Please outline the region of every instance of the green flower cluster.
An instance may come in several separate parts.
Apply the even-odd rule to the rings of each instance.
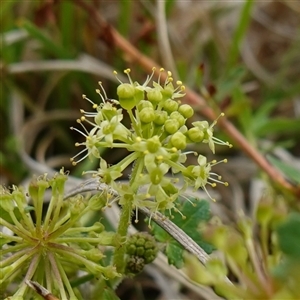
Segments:
[[[82,111],[83,115],[78,121],[82,126],[85,132],[80,131],[85,137],[85,141],[75,145],[86,147],[71,159],[74,165],[88,157],[100,158],[100,170],[86,172],[100,177],[102,182],[107,184],[121,195],[120,199],[124,200],[124,194],[131,195],[130,200],[134,208],[147,207],[153,213],[175,208],[175,200],[189,187],[196,189],[202,188],[208,193],[206,189],[207,184],[213,187],[218,183],[227,184],[221,181],[221,177],[211,171],[212,167],[219,162],[214,161],[208,162],[205,156],[194,152],[184,152],[189,143],[207,143],[214,154],[216,144],[231,146],[229,143],[221,141],[213,136],[213,128],[217,121],[209,125],[207,121],[193,121],[191,129],[186,126],[186,121],[194,115],[194,109],[189,104],[181,104],[180,100],[184,95],[185,88],[179,80],[174,87],[172,73],[167,72],[166,80],[161,84],[161,76],[165,70],[160,69],[160,75],[157,82],[153,81],[154,69],[152,75],[147,77],[145,83],[132,82],[129,68],[123,72],[128,75],[129,83],[124,83],[119,80],[120,84],[117,89],[118,100],[109,100],[100,82],[101,91],[96,89],[102,100],[100,106],[94,103],[84,95],[83,97],[92,103],[96,112],[91,113]],[[99,148],[125,148],[131,153],[117,164],[109,167],[100,154]],[[133,167],[129,186],[125,186],[115,181],[122,176],[122,171],[132,163]],[[195,154],[198,158],[198,163],[194,165],[186,165],[187,154]],[[131,125],[128,129],[122,122],[125,110],[131,121]],[[82,123],[84,120],[93,126],[89,132]],[[179,187],[178,182],[181,175],[185,183]],[[168,177],[167,174],[180,175]],[[93,121],[88,119],[93,117]],[[77,157],[81,158],[76,161]]]
[[[146,232],[140,232],[130,236],[127,240],[127,247],[126,254],[128,255],[126,269],[126,273],[132,274],[136,274],[141,272],[146,264],[150,263],[156,258],[158,251],[154,237]]]
[[[62,171],[50,179],[45,176],[33,179],[29,185],[28,192],[15,186],[10,190],[0,185],[0,224],[4,230],[0,233],[1,250],[0,284],[2,291],[10,291],[15,294],[7,299],[30,299],[31,289],[27,286],[26,282],[33,280],[44,286],[61,299],[77,299],[69,279],[75,277],[79,269],[97,277],[114,278],[120,275],[113,266],[102,266],[100,262],[104,255],[98,245],[115,246],[115,234],[104,231],[104,226],[98,222],[89,227],[81,223],[81,217],[90,211],[97,210],[105,205],[106,200],[103,194],[97,194],[88,201],[80,195],[64,200],[64,187],[67,177]],[[45,193],[51,191],[52,195],[48,206],[45,211]],[[15,292],[13,292],[14,282],[21,283]]]

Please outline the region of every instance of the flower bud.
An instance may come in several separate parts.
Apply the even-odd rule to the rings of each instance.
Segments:
[[[117,96],[118,94],[119,98],[126,99],[134,98],[135,93],[135,89],[133,85],[128,83],[121,83],[117,88]]]
[[[175,111],[171,113],[170,118],[173,120],[177,120],[179,124],[179,127],[182,127],[185,123],[185,119],[179,112]]]
[[[155,117],[154,122],[155,124],[160,126],[164,125],[164,124],[166,121],[168,117],[168,115],[166,111],[155,111]]]
[[[179,106],[177,101],[171,99],[167,99],[163,104],[163,107],[169,114],[175,111],[177,111],[178,107]]]
[[[180,105],[178,111],[183,117],[187,119],[193,116],[194,112],[193,108],[189,105],[187,104],[182,104],[184,105]]]
[[[147,90],[147,99],[152,102],[156,104],[156,103],[160,102],[163,98],[163,97],[159,89],[155,88],[154,88]]]
[[[150,153],[154,153],[158,151],[158,150],[161,146],[161,143],[158,136],[153,136],[153,137],[149,139],[146,141],[147,149]]]
[[[187,133],[188,137],[191,141],[196,143],[201,142],[202,142],[204,138],[204,134],[202,130],[197,127],[192,127],[194,128],[190,128]]]
[[[150,123],[154,121],[155,117],[155,115],[154,110],[155,109],[147,107],[149,108],[143,108],[140,112],[139,117],[140,115],[140,120],[144,123]]]
[[[137,86],[135,86],[135,92],[134,96],[136,103],[136,104],[143,100],[145,98],[143,89],[142,89]]]
[[[136,103],[135,94],[135,90],[134,86],[128,83],[122,83],[124,84],[120,84],[117,89],[117,93],[121,107],[127,110],[128,110],[132,109],[135,105]]]
[[[169,119],[165,121],[164,127],[165,131],[170,134],[175,134],[173,133],[177,132],[180,127],[180,126],[179,122],[175,119]]]
[[[151,263],[156,257],[158,250],[155,239],[149,234],[145,232],[139,232],[129,237],[127,241],[127,248],[126,253],[132,257],[138,257],[143,258],[145,264]]]
[[[140,112],[143,108],[152,108],[153,110],[153,105],[150,101],[146,100],[141,100],[138,104],[138,105],[137,107]]]
[[[179,132],[177,132],[173,134],[170,140],[172,145],[178,149],[181,150],[185,149],[187,144],[186,143],[186,137],[183,133]]]

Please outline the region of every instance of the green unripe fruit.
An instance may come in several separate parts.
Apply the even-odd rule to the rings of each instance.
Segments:
[[[178,111],[183,117],[188,118],[192,117],[194,113],[194,112],[193,108],[189,105],[188,104],[184,104],[179,107]]]
[[[171,112],[177,111],[178,107],[179,106],[177,101],[171,99],[167,99],[163,104],[163,108],[169,113],[173,113]]]
[[[204,138],[204,132],[200,129],[197,127],[192,127],[194,128],[190,128],[187,133],[189,139],[193,142],[202,142]]]
[[[155,124],[160,126],[164,125],[164,124],[166,121],[168,117],[168,115],[166,111],[155,111],[155,117],[154,122]]]
[[[179,132],[177,132],[173,134],[170,141],[171,141],[171,144],[175,147],[180,150],[185,149],[187,144],[186,143],[186,137],[183,133]]]
[[[175,111],[171,113],[170,118],[174,120],[177,120],[179,124],[179,127],[182,127],[185,123],[185,119],[179,112]]]
[[[155,118],[155,114],[154,109],[149,107],[146,107],[141,110],[139,115],[140,119],[143,123],[149,123],[153,122]]]
[[[152,102],[155,103],[156,103],[160,102],[163,98],[163,97],[159,89],[154,88],[152,89],[147,91],[147,99]]]
[[[169,119],[165,121],[164,127],[165,131],[170,134],[175,134],[173,133],[177,132],[180,127],[180,126],[179,122],[175,119]]]

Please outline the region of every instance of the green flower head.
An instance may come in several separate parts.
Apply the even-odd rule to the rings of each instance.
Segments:
[[[153,212],[174,208],[176,198],[189,186],[195,189],[201,188],[206,191],[207,184],[213,187],[218,183],[227,184],[221,181],[219,176],[210,170],[217,162],[206,163],[206,156],[193,152],[198,158],[198,165],[187,165],[186,155],[193,154],[185,150],[190,143],[207,143],[212,152],[215,153],[215,144],[231,145],[218,139],[213,136],[213,128],[217,120],[210,125],[205,121],[197,121],[192,123],[192,127],[188,129],[187,120],[193,116],[195,110],[188,104],[181,104],[181,100],[184,96],[185,86],[178,80],[175,86],[171,72],[166,72],[160,68],[157,81],[152,80],[156,71],[154,67],[152,74],[146,78],[145,82],[141,84],[131,79],[129,68],[124,71],[128,78],[128,82],[124,82],[117,78],[120,84],[117,89],[118,99],[110,99],[109,103],[113,103],[110,114],[105,112],[107,96],[101,84],[102,91],[100,95],[102,102],[99,106],[90,100],[97,112],[93,113],[83,112],[85,121],[89,118],[95,118],[95,122],[87,121],[93,127],[90,132],[83,133],[86,142],[76,144],[86,148],[74,158],[86,153],[84,157],[93,156],[101,161],[98,171],[87,171],[113,187],[119,194],[124,196],[124,187],[120,187],[117,181],[127,166],[133,165],[133,169],[130,178],[129,184],[132,195],[130,200],[135,208],[145,206]],[[114,166],[108,166],[100,155],[100,148],[123,148],[130,152],[127,156]],[[122,123],[125,112],[130,118],[130,126],[126,127]],[[185,184],[181,187],[176,186],[180,176],[184,179]],[[119,200],[124,204],[124,199],[120,196]]]

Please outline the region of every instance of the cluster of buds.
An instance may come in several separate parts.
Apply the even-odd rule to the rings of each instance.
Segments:
[[[126,273],[131,274],[135,274],[140,273],[143,269],[145,265],[150,263],[156,258],[158,251],[154,237],[146,232],[140,232],[130,236],[127,240],[126,244],[127,246],[126,253],[128,257],[126,267]]]
[[[88,201],[81,195],[64,200],[64,188],[67,177],[63,171],[50,179],[45,176],[33,179],[29,185],[28,192],[15,186],[10,190],[0,185],[0,206],[1,210],[0,223],[4,231],[0,233],[1,247],[0,286],[13,294],[9,299],[35,299],[34,291],[29,288],[28,283],[32,281],[37,282],[41,285],[46,285],[48,290],[62,299],[78,299],[69,280],[73,278],[81,270],[100,278],[114,278],[120,275],[112,265],[102,266],[100,262],[104,255],[99,247],[101,245],[115,246],[115,234],[106,232],[103,225],[97,222],[90,226],[81,223],[81,218],[88,212],[99,209],[105,205],[106,198],[99,194],[94,196]],[[45,193],[51,189],[52,195],[46,210],[45,208]],[[15,292],[14,282],[22,282]]]
[[[187,104],[182,104],[180,100],[184,95],[185,88],[179,80],[174,86],[171,72],[166,73],[161,69],[157,82],[152,80],[155,69],[142,85],[132,81],[130,75],[130,68],[123,72],[128,75],[129,83],[124,83],[119,80],[120,84],[117,89],[118,100],[108,99],[104,89],[100,83],[101,90],[96,90],[103,102],[98,105],[93,102],[84,95],[83,97],[91,102],[96,112],[89,112],[81,111],[83,115],[78,121],[85,132],[75,129],[85,136],[85,141],[81,143],[76,143],[76,146],[84,146],[84,149],[71,159],[74,165],[87,157],[95,157],[100,159],[100,170],[86,172],[98,177],[105,183],[117,191],[120,195],[131,194],[132,205],[137,209],[141,207],[147,207],[153,213],[166,210],[176,209],[175,199],[189,187],[196,189],[203,188],[211,199],[205,185],[215,186],[218,182],[227,185],[219,175],[211,171],[212,166],[220,162],[214,161],[208,162],[206,157],[198,153],[185,151],[188,145],[192,143],[206,143],[214,154],[216,144],[231,146],[228,142],[223,142],[213,136],[213,128],[217,121],[209,125],[207,121],[197,121],[192,123],[189,129],[186,124],[187,120],[193,116],[194,112],[193,108]],[[100,148],[124,148],[129,151],[129,155],[115,165],[109,167],[100,154]],[[122,176],[123,170],[132,164],[133,167],[128,188],[115,181]],[[193,154],[197,156],[197,165],[186,165],[187,154]],[[122,124],[125,110],[132,124],[129,128]],[[84,125],[84,120],[93,126],[89,132]],[[178,183],[180,176],[184,179],[184,183],[180,187]],[[167,79],[162,81],[163,73]],[[168,178],[167,174],[173,174]]]

